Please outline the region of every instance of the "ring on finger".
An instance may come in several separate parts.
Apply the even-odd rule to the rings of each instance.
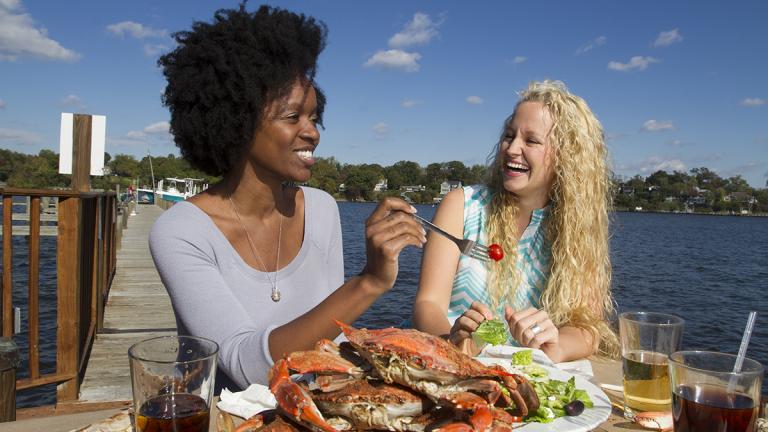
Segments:
[[[534,323],[529,329],[533,335],[534,336],[535,336],[543,331],[543,330],[539,324],[538,323]]]

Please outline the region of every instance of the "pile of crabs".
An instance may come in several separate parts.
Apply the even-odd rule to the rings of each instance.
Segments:
[[[327,340],[319,341],[315,350],[294,352],[279,360],[271,371],[269,386],[277,401],[277,410],[250,418],[238,430],[282,431],[307,429],[328,432],[352,430],[429,431],[505,431],[520,426],[524,416],[538,408],[539,402],[532,385],[522,376],[511,373],[496,365],[488,366],[464,354],[446,340],[416,330],[391,328],[377,330],[359,329],[337,322],[349,341],[339,345]],[[302,378],[313,377],[309,382]]]

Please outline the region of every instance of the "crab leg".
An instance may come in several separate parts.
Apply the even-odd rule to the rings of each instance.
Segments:
[[[308,392],[290,379],[288,363],[285,359],[281,359],[275,365],[270,373],[271,376],[269,386],[277,401],[279,409],[292,419],[314,430],[318,430],[328,432],[337,432],[330,424],[328,424],[325,420]]]
[[[472,426],[473,430],[479,432],[488,430],[491,426],[493,422],[493,415],[489,403],[483,398],[473,393],[467,392],[457,392],[446,397],[446,401],[454,408],[458,410],[467,411],[472,413],[469,418],[469,422]]]

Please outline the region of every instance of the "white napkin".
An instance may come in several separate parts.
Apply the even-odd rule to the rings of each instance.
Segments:
[[[234,393],[225,388],[221,393],[217,405],[218,409],[238,416],[247,419],[260,412],[268,409],[272,409],[276,407],[276,400],[268,387],[260,384],[251,384],[246,390]]]

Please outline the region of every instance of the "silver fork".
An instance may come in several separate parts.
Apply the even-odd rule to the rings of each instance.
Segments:
[[[466,239],[460,239],[448,233],[429,221],[415,214],[412,214],[413,217],[423,224],[426,228],[443,236],[455,243],[462,254],[479,260],[483,262],[488,262],[490,258],[488,254],[488,247],[474,241]]]

